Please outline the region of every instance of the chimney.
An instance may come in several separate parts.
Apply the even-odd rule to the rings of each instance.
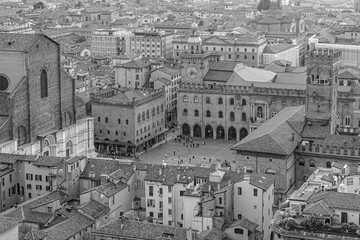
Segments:
[[[101,185],[107,183],[108,176],[105,174],[101,174],[100,177],[100,183]]]
[[[246,181],[250,181],[250,175],[246,174],[244,176],[244,180]]]
[[[294,142],[295,140],[295,133],[292,133],[292,136],[291,141]]]
[[[218,191],[221,187],[221,186],[219,182],[218,185]]]
[[[177,180],[181,179],[180,178],[180,174],[177,174]]]
[[[159,170],[159,176],[163,175],[162,174],[162,166]]]
[[[228,184],[228,186],[231,187],[231,181],[229,179]]]

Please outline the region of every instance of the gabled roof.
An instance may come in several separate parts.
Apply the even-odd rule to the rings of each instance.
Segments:
[[[109,175],[115,172],[120,169],[124,172],[122,176],[127,180],[131,177],[134,172],[134,167],[132,164],[120,163],[119,161],[110,159],[88,159],[88,162],[86,166],[81,174],[80,178],[89,178],[89,173],[94,173],[95,175],[94,179],[96,180],[100,180],[100,175],[103,174]]]
[[[199,239],[200,240],[222,240],[226,238],[227,236],[227,234],[217,228],[212,228],[214,229],[209,229],[201,232],[198,237]]]
[[[21,223],[22,221],[22,219],[21,218],[13,217],[0,216],[0,233],[4,233],[2,232],[9,230],[15,226]]]
[[[272,118],[270,119],[249,135],[242,140],[236,144],[230,149],[240,151],[258,152],[275,154],[284,155],[290,155],[294,151],[297,146],[297,144],[301,138],[298,129],[294,128],[291,123],[295,122],[301,124],[304,120],[304,113],[305,109],[304,106],[299,106],[295,107],[287,107],[282,110]],[[294,141],[291,140],[292,134],[294,134]]]
[[[45,239],[48,235],[41,231],[33,229],[31,229],[25,236],[23,239],[24,240],[41,240]]]
[[[360,79],[360,70],[357,68],[345,68],[347,69],[343,69],[339,70],[339,73],[338,78],[341,79],[352,79],[350,80],[356,79]]]
[[[99,186],[94,189],[87,190],[86,192],[95,190],[96,191],[106,196],[106,197],[110,197],[116,194],[122,190],[127,187],[127,184],[123,183],[124,182],[119,182],[116,184],[112,182],[108,182],[104,184]]]
[[[145,177],[145,181],[161,182],[165,185],[173,185],[176,183],[182,183],[187,184],[193,181],[194,178],[203,178],[208,179],[211,173],[214,169],[213,167],[207,168],[195,166],[172,166],[168,165],[165,167],[159,164],[158,164],[151,167],[147,173]]]
[[[315,203],[323,200],[331,209],[339,209],[354,210],[359,211],[360,209],[360,195],[351,193],[345,193],[329,191],[330,192],[320,192],[316,193],[310,198],[309,202],[311,203]]]
[[[121,219],[119,220],[113,221],[102,227],[93,231],[94,234],[108,234],[114,236],[130,238],[135,239],[147,239],[151,240],[160,239],[168,237],[171,237],[172,240],[182,240],[186,239],[186,235],[187,229],[173,226],[163,225],[157,224],[141,221],[134,221]]]
[[[226,85],[242,85],[246,84],[247,81],[248,85],[253,82],[258,83],[268,83],[273,81],[276,76],[276,73],[269,71],[261,69],[249,67],[242,64],[239,64],[233,72],[233,73],[229,80],[227,81]]]
[[[220,38],[217,36],[212,36],[203,40],[203,45],[206,44],[210,44],[208,45],[215,44],[223,44],[227,45],[230,43],[226,41],[225,40]]]
[[[123,64],[117,65],[117,67],[132,68],[145,68],[150,66],[150,64],[146,63],[141,60],[132,60]]]
[[[289,49],[297,47],[298,46],[287,43],[281,43],[279,44],[267,44],[267,45],[264,50],[263,53],[270,53],[274,54],[282,52]]]
[[[4,33],[0,33],[0,51],[18,51],[23,52],[27,51],[36,43],[42,38],[44,38],[44,37],[57,44],[56,42],[49,38],[45,35],[41,34],[24,34]]]
[[[82,205],[78,206],[78,208],[88,214],[95,219],[97,219],[108,213],[109,213],[110,210],[111,209],[106,206],[92,199],[90,201]]]
[[[246,218],[242,218],[242,219],[234,221],[229,227],[233,227],[240,226],[244,228],[253,232],[259,225],[253,222]]]
[[[325,201],[321,200],[321,201],[314,203],[308,204],[305,208],[302,213],[311,215],[316,214],[329,215],[331,216],[334,212],[335,211],[330,208],[329,207]]]

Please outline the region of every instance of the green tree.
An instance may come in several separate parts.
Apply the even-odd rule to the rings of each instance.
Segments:
[[[44,3],[40,1],[38,2],[36,4],[35,3],[33,7],[35,8],[33,9],[44,9],[45,7]]]
[[[88,39],[83,35],[81,35],[77,41],[79,43],[84,42]]]
[[[258,5],[257,8],[258,11],[268,10],[270,7],[270,0],[261,0]]]

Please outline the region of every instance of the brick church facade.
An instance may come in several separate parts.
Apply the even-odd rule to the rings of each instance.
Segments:
[[[0,38],[0,145],[0,152],[7,153],[38,154],[56,156],[90,155],[94,152],[93,139],[93,119],[85,116],[84,103],[75,96],[75,82],[60,66],[60,45],[44,35],[39,34],[29,35],[1,33]]]

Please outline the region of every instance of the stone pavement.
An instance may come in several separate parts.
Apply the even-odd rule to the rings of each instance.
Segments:
[[[143,152],[139,157],[141,162],[156,163],[161,163],[164,159],[167,164],[174,165],[179,164],[195,164],[199,163],[202,164],[204,163],[209,164],[211,158],[211,163],[221,163],[225,161],[232,162],[235,160],[235,156],[234,151],[229,149],[236,143],[222,140],[200,139],[194,139],[194,145],[199,144],[199,147],[190,148],[190,143],[184,145],[185,140],[182,139],[180,143],[172,138],[174,137],[168,135],[168,139],[166,143],[161,144],[161,145]],[[221,161],[217,161],[218,158]],[[205,141],[205,145],[203,144]]]

